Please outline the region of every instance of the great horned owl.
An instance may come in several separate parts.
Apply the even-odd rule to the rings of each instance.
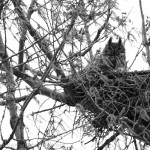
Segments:
[[[120,40],[116,43],[117,42],[112,42],[112,38],[110,38],[103,51],[102,54],[98,55],[96,58],[95,65],[104,72],[105,71],[111,71],[109,70],[117,71],[121,71],[121,72],[126,70],[126,62],[125,53],[125,49],[122,43],[121,38],[118,39]]]

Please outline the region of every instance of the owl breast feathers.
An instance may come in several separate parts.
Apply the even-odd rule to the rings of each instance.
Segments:
[[[105,71],[121,71],[121,72],[126,70],[126,62],[125,49],[122,43],[121,38],[119,38],[119,41],[117,42],[118,43],[112,42],[112,38],[110,38],[103,51],[102,54],[101,54],[97,56],[94,64],[102,71],[104,72]]]

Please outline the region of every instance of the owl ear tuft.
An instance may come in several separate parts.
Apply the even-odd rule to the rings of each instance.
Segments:
[[[111,36],[108,42],[108,45],[111,45],[112,41],[112,37]]]
[[[122,43],[122,41],[120,37],[119,38],[118,45],[120,46]]]

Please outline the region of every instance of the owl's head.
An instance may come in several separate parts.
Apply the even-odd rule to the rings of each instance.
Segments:
[[[112,42],[112,36],[108,41],[108,42],[105,47],[103,51],[103,55],[106,56],[104,55],[109,56],[117,56],[121,54],[125,53],[125,49],[122,43],[122,41],[120,37],[118,41],[119,42]]]

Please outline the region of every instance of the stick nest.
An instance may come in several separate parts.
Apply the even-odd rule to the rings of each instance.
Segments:
[[[81,109],[82,113],[87,113],[88,119],[90,119],[94,127],[98,129],[99,132],[110,131],[108,132],[114,131],[119,132],[122,134],[128,134],[128,135],[143,141],[147,144],[150,144],[150,97],[150,71],[132,72],[127,72],[107,71],[102,69],[102,68],[95,65],[91,65],[84,70],[83,72],[77,73],[69,79],[69,83],[67,87],[70,91],[71,95],[70,95],[72,102],[76,105],[82,106]]]

